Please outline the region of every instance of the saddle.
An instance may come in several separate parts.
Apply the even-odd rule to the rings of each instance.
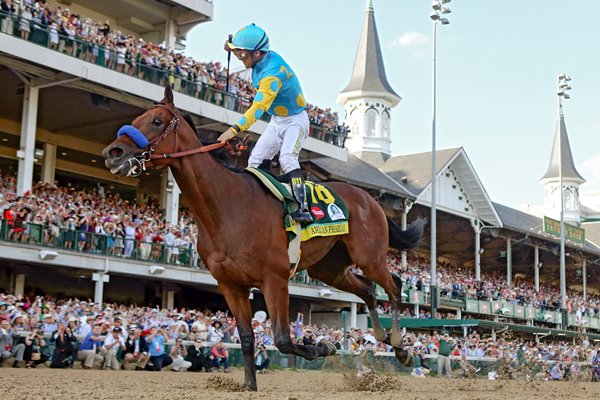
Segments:
[[[349,233],[348,219],[349,215],[348,209],[342,199],[329,187],[323,184],[306,181],[307,204],[314,219],[313,223],[301,227],[301,241],[306,241],[314,237],[342,235]],[[266,171],[258,168],[249,167],[244,170],[254,175],[275,197],[281,201],[284,208],[284,226],[288,234],[288,238],[291,242],[298,234],[294,222],[289,214],[297,208],[297,204],[294,199],[289,185],[281,181]]]

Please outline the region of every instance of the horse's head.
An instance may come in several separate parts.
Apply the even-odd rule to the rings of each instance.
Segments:
[[[171,161],[167,158],[151,159],[152,154],[167,154],[177,151],[179,124],[184,122],[180,120],[180,113],[173,104],[173,93],[170,86],[166,86],[164,93],[164,99],[136,118],[131,125],[127,125],[120,128],[117,138],[103,150],[102,154],[105,159],[105,165],[114,174],[118,176],[137,176],[145,169],[164,167]]]

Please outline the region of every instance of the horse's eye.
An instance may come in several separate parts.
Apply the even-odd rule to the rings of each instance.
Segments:
[[[159,119],[157,118],[153,120],[152,123],[153,125],[158,126],[162,125],[162,121]]]

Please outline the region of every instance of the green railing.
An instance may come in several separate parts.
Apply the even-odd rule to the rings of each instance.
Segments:
[[[100,234],[74,229],[59,228],[55,225],[46,225],[31,223],[23,223],[16,221],[9,222],[5,219],[0,219],[0,241],[35,245],[57,249],[121,258],[124,259],[167,264],[176,266],[206,269],[197,252],[191,248],[191,244],[184,246],[169,246],[163,243],[148,242],[105,234]],[[300,271],[290,279],[291,283],[313,286],[327,286],[320,281],[310,278],[305,271]]]
[[[1,219],[0,240],[18,243],[31,244],[58,249],[123,258],[128,259],[199,268],[205,268],[197,254],[190,245],[180,246],[170,246],[163,243],[157,243],[141,241],[129,238],[105,234],[98,234],[82,230],[60,228],[55,225],[45,225],[30,223],[23,223]]]
[[[197,79],[184,76],[168,65],[152,65],[146,62],[139,50],[135,56],[127,57],[127,53],[123,54],[112,48],[108,48],[94,41],[86,40],[74,35],[68,37],[57,31],[58,42],[53,43],[50,28],[37,23],[30,22],[31,31],[27,40],[33,43],[102,67],[117,71],[142,80],[162,86],[169,82],[175,91],[243,114],[251,104],[251,99],[226,91]],[[309,135],[314,138],[343,148],[346,137],[332,129],[311,123]],[[24,40],[19,29],[20,23],[20,17],[14,14],[10,16],[0,10],[0,22],[1,32]],[[266,113],[260,118],[268,122],[270,117]]]
[[[505,301],[493,300],[487,301],[470,299],[445,297],[440,297],[440,305],[455,308],[459,308],[469,313],[500,316],[517,319],[559,324],[561,321],[561,316],[560,311],[549,308],[539,308],[517,304],[513,304]],[[430,299],[429,293],[422,291],[411,289],[405,289],[403,292],[403,302],[408,304],[429,305]],[[575,327],[583,327],[595,329],[600,329],[600,318],[585,316],[577,318],[575,314],[568,314],[568,325]],[[378,300],[383,301],[388,301],[388,297],[380,286],[376,286],[375,290]]]

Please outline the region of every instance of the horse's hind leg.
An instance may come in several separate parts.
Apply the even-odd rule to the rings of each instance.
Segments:
[[[241,347],[245,363],[245,378],[244,385],[248,390],[257,391],[256,374],[256,367],[254,361],[254,334],[251,325],[251,310],[250,303],[248,299],[249,291],[247,288],[240,288],[235,286],[219,283],[219,287],[227,302],[236,320],[241,343]]]
[[[310,276],[338,289],[346,292],[353,293],[364,301],[368,308],[372,323],[375,337],[378,341],[387,341],[386,333],[381,325],[377,311],[376,312],[377,303],[372,281],[364,276],[356,274],[348,267],[337,268],[329,266],[325,266],[315,265],[308,270]]]

